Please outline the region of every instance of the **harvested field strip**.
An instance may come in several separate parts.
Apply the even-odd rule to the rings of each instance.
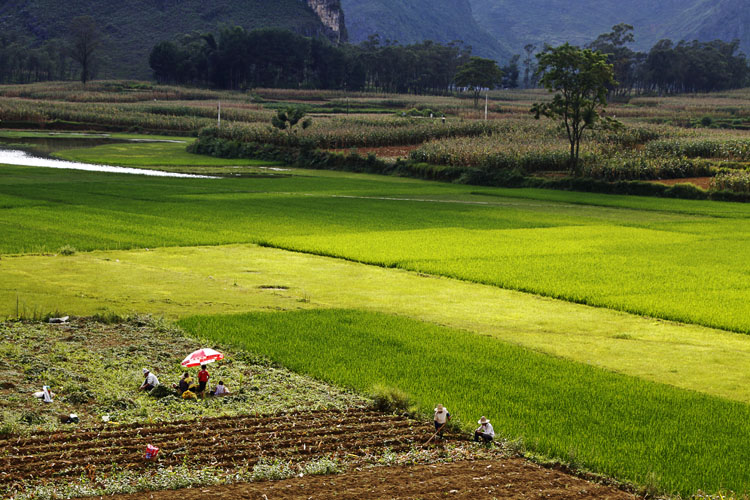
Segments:
[[[337,425],[331,428],[312,427],[304,428],[296,427],[292,429],[285,427],[259,431],[234,429],[190,429],[179,435],[154,433],[148,432],[134,436],[115,439],[103,437],[90,441],[84,440],[74,444],[59,445],[55,443],[35,448],[8,447],[13,453],[0,460],[24,462],[28,459],[36,461],[40,461],[48,456],[73,455],[81,451],[88,451],[99,448],[117,448],[118,452],[142,451],[144,444],[157,442],[166,447],[180,446],[186,441],[200,443],[201,441],[215,443],[225,439],[240,442],[245,438],[253,441],[252,446],[261,450],[280,445],[287,441],[313,445],[322,442],[316,438],[321,438],[327,441],[336,441],[348,432],[358,435],[362,425],[368,425],[368,436],[391,436],[400,434],[402,430],[411,431],[413,427],[410,422],[397,422],[399,423],[355,424],[345,426]],[[259,440],[269,440],[269,443],[255,442]]]
[[[400,417],[381,415],[365,410],[345,412],[331,411],[306,412],[281,416],[222,418],[138,426],[132,426],[128,429],[97,429],[92,431],[41,433],[27,437],[0,439],[0,446],[7,451],[0,461],[0,484],[23,479],[79,475],[85,467],[104,467],[143,468],[149,463],[142,457],[147,443],[160,447],[159,464],[176,465],[186,462],[216,466],[254,465],[261,457],[282,458],[293,461],[323,453],[335,455],[362,456],[387,447],[393,451],[406,450],[429,434],[429,429],[415,421]]]
[[[58,436],[63,436],[68,443],[79,441],[86,443],[100,439],[105,439],[110,442],[118,438],[128,438],[146,433],[150,436],[200,432],[211,433],[217,426],[222,431],[245,432],[250,433],[265,430],[289,429],[289,418],[285,416],[219,417],[202,419],[200,423],[202,428],[196,429],[196,420],[188,420],[146,425],[140,424],[112,425],[79,432],[66,433],[46,432],[0,439],[0,447],[27,447],[37,445],[57,446]],[[296,414],[292,430],[305,429],[320,429],[318,414],[324,416],[331,425],[360,424],[387,424],[393,421],[394,426],[407,425],[408,421],[395,416],[385,415],[365,410],[353,412],[341,412],[334,410],[319,410]],[[341,415],[337,420],[332,418],[336,415]]]
[[[154,500],[202,500],[206,498],[230,499],[245,498],[271,498],[277,500],[307,498],[336,498],[342,500],[383,499],[431,499],[446,498],[468,500],[490,498],[514,500],[521,498],[553,498],[559,500],[633,500],[635,496],[609,486],[588,482],[556,470],[547,469],[519,459],[464,461],[452,463],[389,467],[378,467],[331,476],[309,476],[278,481],[269,481],[169,491],[150,492],[148,497]],[[107,497],[115,500],[139,500],[144,497],[142,493]]]

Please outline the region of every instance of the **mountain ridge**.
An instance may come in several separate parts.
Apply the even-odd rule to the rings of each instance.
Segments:
[[[13,34],[40,43],[45,41],[65,38],[71,20],[78,16],[90,15],[94,18],[105,37],[98,74],[98,78],[148,78],[152,75],[148,65],[149,51],[159,42],[193,32],[217,32],[222,25],[238,25],[248,29],[272,27],[288,29],[307,36],[326,36],[333,39],[341,37],[331,27],[326,26],[310,4],[304,0],[273,0],[271,9],[268,0],[214,0],[207,2],[199,0],[98,0],[93,2],[89,0],[5,0],[0,7],[0,28],[5,35]],[[313,0],[313,4],[320,4],[321,11],[340,9],[339,0]]]

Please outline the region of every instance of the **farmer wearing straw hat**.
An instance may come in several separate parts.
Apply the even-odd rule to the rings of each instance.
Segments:
[[[442,404],[438,404],[434,411],[434,423],[437,435],[442,439],[443,437],[443,429],[447,423],[451,418],[450,414],[447,410]]]
[[[481,425],[475,430],[474,437],[474,441],[479,442],[480,437],[486,444],[492,442],[495,434],[493,428],[488,419],[484,416],[477,422]]]

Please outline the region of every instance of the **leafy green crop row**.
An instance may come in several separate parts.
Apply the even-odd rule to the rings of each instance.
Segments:
[[[379,384],[398,388],[410,394],[427,414],[437,402],[445,404],[465,430],[472,429],[481,414],[490,417],[497,432],[505,438],[521,438],[531,450],[553,457],[560,457],[603,473],[642,484],[655,482],[667,491],[685,494],[729,488],[740,492],[750,490],[750,473],[747,468],[750,452],[744,444],[750,440],[750,407],[605,371],[599,369],[551,357],[482,336],[381,314],[336,310],[197,317],[183,319],[180,324],[190,332],[265,355],[291,369],[364,392]]]
[[[243,142],[296,146],[304,143],[320,148],[374,147],[381,146],[418,144],[431,139],[447,137],[460,137],[481,135],[490,132],[501,125],[479,121],[451,121],[444,123],[438,120],[391,117],[359,119],[352,120],[339,118],[323,120],[314,120],[312,126],[292,136],[280,133],[264,124],[252,124],[234,123],[218,130],[214,129],[208,131],[218,137]]]

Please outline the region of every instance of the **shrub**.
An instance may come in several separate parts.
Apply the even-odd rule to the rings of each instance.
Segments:
[[[149,392],[149,395],[158,399],[163,398],[167,396],[172,396],[175,394],[174,391],[169,388],[164,384],[160,384],[154,388]]]
[[[85,387],[78,386],[66,390],[64,397],[65,402],[76,405],[83,404],[87,403],[95,398],[95,393],[87,388]]]
[[[326,475],[339,473],[341,470],[341,465],[337,460],[325,457],[305,464],[302,471],[306,475]]]
[[[386,412],[408,411],[412,405],[412,401],[408,394],[397,388],[376,384],[372,389],[373,408],[379,411]]]
[[[69,245],[65,245],[58,250],[58,255],[69,256],[74,255],[77,251],[73,246]]]
[[[750,194],[750,172],[746,170],[735,170],[723,169],[711,180],[710,191],[728,191],[736,193]]]
[[[290,478],[296,475],[289,463],[278,460],[271,461],[266,459],[261,459],[253,468],[252,475],[252,479],[256,481],[265,480],[277,480]]]
[[[706,199],[708,195],[706,191],[690,183],[678,183],[665,190],[664,195],[668,197],[686,199]]]

